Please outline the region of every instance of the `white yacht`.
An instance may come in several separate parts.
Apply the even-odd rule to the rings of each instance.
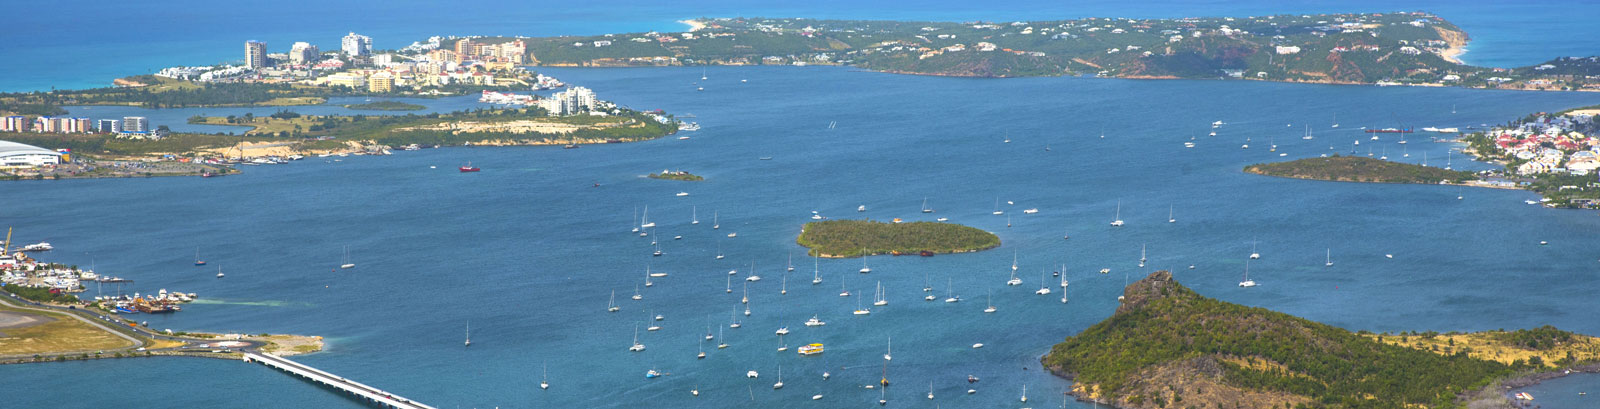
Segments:
[[[819,319],[815,314],[812,318],[805,322],[805,325],[812,327],[818,326],[822,326],[826,325],[826,322]]]
[[[1249,278],[1248,273],[1248,269],[1249,263],[1247,259],[1244,272],[1243,279],[1238,286],[1247,288],[1256,286],[1258,284]]]
[[[1121,227],[1125,225],[1124,221],[1120,217],[1120,200],[1118,200],[1116,208],[1116,215],[1114,219],[1110,224],[1113,227]]]

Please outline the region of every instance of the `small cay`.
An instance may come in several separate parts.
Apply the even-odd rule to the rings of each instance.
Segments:
[[[807,223],[797,239],[797,243],[810,249],[808,254],[828,258],[843,258],[882,254],[903,255],[929,255],[977,251],[998,247],[1001,243],[997,235],[975,228],[951,223],[922,222],[900,223],[887,223],[870,220],[831,220]]]

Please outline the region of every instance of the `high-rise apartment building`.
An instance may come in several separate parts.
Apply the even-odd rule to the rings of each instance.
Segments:
[[[246,42],[245,59],[247,68],[254,69],[264,68],[267,66],[266,47],[266,43],[252,40]]]
[[[307,64],[316,62],[320,56],[320,51],[318,47],[305,42],[296,42],[293,45],[289,54],[289,59],[292,64]]]
[[[123,132],[148,132],[149,130],[147,117],[129,116],[131,117],[124,117],[122,121],[123,125]]]
[[[348,56],[365,56],[371,54],[372,42],[370,37],[364,36],[351,32],[346,36],[344,36],[341,42],[341,51]]]

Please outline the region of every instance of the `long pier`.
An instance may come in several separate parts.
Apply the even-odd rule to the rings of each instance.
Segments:
[[[258,362],[270,367],[284,371],[330,387],[335,388],[367,400],[372,404],[388,407],[404,409],[436,409],[436,408],[369,386],[302,364],[268,353],[260,353],[244,352],[242,359],[246,362]]]

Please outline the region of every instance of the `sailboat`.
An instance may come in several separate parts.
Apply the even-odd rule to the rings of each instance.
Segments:
[[[842,297],[847,297],[851,295],[850,291],[846,288],[844,279],[845,275],[841,274],[841,293],[838,295]]]
[[[542,370],[543,373],[541,382],[540,383],[540,389],[548,389],[549,385],[548,378],[547,364],[542,364],[543,369]]]
[[[854,315],[868,315],[871,313],[870,309],[865,308],[861,306],[860,298],[861,298],[859,294],[857,294],[858,303],[858,307],[853,312]]]
[[[792,250],[788,255],[788,260],[786,268],[786,271],[794,271],[795,269],[792,263]]]
[[[991,213],[994,215],[1001,215],[1005,213],[998,207],[999,202],[999,198],[997,196],[995,203],[995,210]]]
[[[1175,223],[1176,220],[1173,213],[1174,206],[1173,205],[1169,205],[1169,223]]]
[[[1340,126],[1337,120],[1337,113],[1333,114],[1333,122],[1331,126],[1331,128],[1337,128]]]
[[[718,334],[718,342],[717,349],[726,349],[729,345],[725,341],[724,334],[724,330],[719,327]]]
[[[632,344],[629,348],[629,351],[636,352],[644,351],[646,348],[644,344],[639,343],[638,338],[638,329],[636,323],[634,334],[634,340]]]
[[[697,208],[696,206],[692,206],[692,219],[691,224],[693,225],[697,225],[700,223],[697,217]]]
[[[1141,244],[1141,256],[1139,260],[1139,267],[1144,267],[1147,260],[1146,255],[1146,245]]]
[[[1121,227],[1125,225],[1124,221],[1120,217],[1120,198],[1117,202],[1116,211],[1116,215],[1114,219],[1110,224],[1113,227]]]
[[[781,389],[784,387],[784,383],[782,381],[782,376],[781,363],[778,367],[778,378],[777,382],[773,385],[773,389]]]
[[[1039,290],[1036,290],[1036,294],[1041,295],[1047,295],[1051,293],[1046,280],[1045,279],[1045,273],[1041,270],[1041,286]]]
[[[730,323],[728,327],[736,329],[742,327],[742,324],[738,321],[737,316],[737,307],[735,307],[733,311],[730,312]]]
[[[947,279],[947,297],[944,301],[947,303],[954,303],[960,301],[960,297],[953,294],[953,289],[952,280]]]
[[[1010,278],[1005,284],[1012,286],[1020,285],[1022,282],[1022,280],[1016,276],[1016,271],[1018,270],[1017,259],[1016,260],[1017,255],[1014,250],[1014,260],[1011,266],[1011,271]]]
[[[930,381],[929,391],[927,395],[927,398],[931,400],[934,399],[933,388],[933,383],[934,382]]]
[[[616,312],[620,310],[620,307],[615,304],[615,292],[613,289],[610,300],[608,303],[608,307],[607,312]]]
[[[726,281],[727,281],[725,289],[725,293],[731,293],[731,275],[729,275]]]
[[[988,294],[988,303],[987,307],[982,311],[985,313],[993,313],[997,311],[996,307],[992,303],[992,290],[990,290]]]
[[[343,262],[340,266],[340,268],[345,269],[351,268],[355,267],[355,264],[350,262],[348,246],[345,246],[344,257]]]
[[[1269,152],[1276,152],[1275,135],[1269,135]]]
[[[1247,260],[1245,267],[1243,279],[1239,284],[1240,287],[1253,287],[1258,284],[1254,281],[1249,279],[1248,272],[1249,261]]]
[[[858,271],[863,274],[870,273],[872,270],[867,265],[866,259],[870,255],[865,248],[862,250],[863,267]]]
[[[703,71],[701,80],[707,80],[706,71],[703,67]]]
[[[470,322],[466,322],[466,328],[464,346],[466,347],[470,347],[472,343],[470,339]]]
[[[197,246],[196,253],[194,264],[196,266],[202,266],[207,264],[207,262],[203,260],[200,259],[199,253],[199,249]]]
[[[786,287],[787,275],[788,274],[784,273],[781,278],[781,283],[780,294],[782,295],[786,295],[787,293]]]
[[[823,280],[820,278],[820,274],[819,265],[820,256],[814,256],[814,279],[810,282],[814,285],[821,284]]]
[[[638,207],[635,207],[633,217],[632,228],[631,232],[639,232],[640,228],[638,227],[639,223],[639,211]]]
[[[748,282],[744,284],[744,286],[743,295],[741,299],[741,304],[747,304],[749,303],[748,292]]]
[[[638,286],[636,284],[636,289],[635,294],[630,298],[633,300],[642,300],[642,294],[640,294]]]
[[[923,203],[922,205],[921,212],[924,213],[932,213],[933,211],[934,210],[927,206],[927,198],[925,198]]]
[[[887,361],[892,360],[892,336],[888,338],[886,352],[882,357]]]
[[[877,286],[877,290],[875,296],[875,302],[872,304],[875,306],[883,306],[888,304],[885,291],[883,289],[880,281]]]
[[[1311,129],[1308,124],[1305,127],[1305,135],[1301,138],[1305,140],[1310,140],[1314,139]]]
[[[720,241],[718,243],[718,250],[715,259],[719,260],[724,259],[725,256],[722,253]]]
[[[222,272],[222,268],[220,265],[216,277],[219,278],[219,279],[225,277],[224,273]]]
[[[718,221],[718,212],[714,210],[713,229],[719,229],[720,225]]]
[[[641,222],[640,229],[646,229],[651,228],[657,225],[653,222],[648,221],[648,206],[646,205],[643,212],[643,217],[641,218]]]
[[[1028,398],[1027,397],[1027,386],[1026,383],[1023,387],[1022,395],[1020,399],[1020,402],[1027,402]]]
[[[647,272],[644,283],[645,287],[652,287],[653,283],[650,279],[651,276],[650,271],[650,267],[647,263]]]
[[[1249,259],[1258,259],[1262,256],[1256,251],[1256,246],[1257,242],[1254,240],[1252,240],[1252,252],[1249,257]]]
[[[661,328],[660,326],[654,323],[649,321],[651,313],[650,311],[647,311],[647,318],[646,322],[650,322],[649,326],[647,326],[646,331],[652,332],[660,330]],[[657,321],[658,321],[663,317],[656,315]]]
[[[1330,267],[1334,264],[1331,260],[1331,248],[1327,250],[1325,265],[1326,267]]]

